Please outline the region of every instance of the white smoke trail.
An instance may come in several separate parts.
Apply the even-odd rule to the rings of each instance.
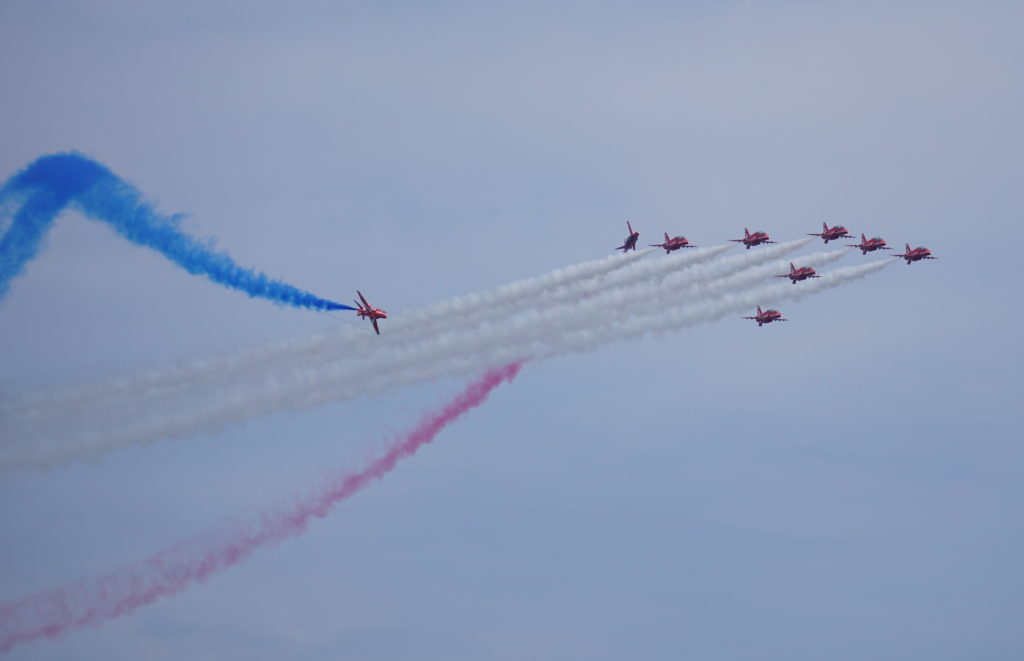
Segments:
[[[114,408],[113,419],[101,417],[102,409],[91,410],[85,415],[74,416],[68,421],[71,428],[55,434],[52,425],[45,436],[90,433],[82,430],[96,430],[92,436],[102,435],[105,439],[88,445],[100,448],[117,445],[141,434],[156,438],[166,435],[185,435],[216,429],[218,425],[270,411],[310,405],[294,394],[318,388],[325,378],[346,378],[352,374],[362,374],[355,383],[367,383],[366,374],[374,374],[367,386],[371,390],[387,387],[387,383],[376,385],[387,372],[388,367],[405,375],[405,379],[433,378],[425,371],[426,376],[414,377],[425,372],[418,364],[426,357],[443,358],[453,365],[461,363],[472,365],[479,359],[469,348],[486,347],[493,342],[510,342],[525,328],[528,336],[551,330],[564,332],[573,322],[593,325],[608,317],[607,308],[611,303],[606,293],[579,306],[559,311],[560,315],[545,315],[549,328],[538,328],[537,320],[530,318],[537,312],[531,311],[515,323],[506,322],[484,333],[459,329],[446,335],[447,347],[439,346],[437,340],[427,337],[428,344],[409,347],[391,347],[381,344],[379,352],[388,354],[383,357],[371,354],[360,356],[358,363],[346,365],[344,358],[302,369],[292,369],[279,373],[265,374],[262,379],[246,374],[245,382],[217,392],[195,391],[188,397],[180,398],[176,405],[169,401],[161,401],[154,411],[132,409],[132,417],[144,421],[141,425],[123,427],[124,410]],[[619,294],[626,300],[639,295],[627,291]],[[648,290],[671,291],[654,285],[646,285]],[[46,438],[41,438],[33,452],[38,453]],[[259,397],[260,383],[265,397]],[[181,411],[168,417],[168,411]],[[233,409],[236,413],[225,415]]]
[[[630,338],[661,327],[670,319],[668,328],[675,328],[674,324],[688,325],[691,316],[698,322],[720,318],[715,305],[740,301],[727,309],[743,309],[782,298],[798,298],[865,275],[881,268],[890,262],[886,261],[840,270],[794,287],[788,281],[752,289],[749,281],[730,291],[708,285],[713,296],[695,298],[690,291],[655,285],[622,289],[584,300],[573,306],[550,312],[528,311],[505,320],[500,326],[488,327],[473,335],[454,331],[439,337],[425,338],[415,345],[391,349],[378,355],[361,356],[349,361],[326,364],[296,377],[299,382],[307,380],[322,384],[330,383],[331,398],[344,398],[357,387],[360,392],[463,373],[475,365],[499,363],[511,356],[534,359],[587,348],[592,343],[576,341],[575,337],[602,337],[604,341]],[[277,396],[286,400],[300,394],[279,380],[273,387],[275,391],[266,403]],[[361,374],[359,386],[346,383],[341,374]],[[822,253],[822,261],[835,258],[835,253]]]
[[[46,416],[58,408],[67,413],[103,402],[120,401],[120,405],[129,407],[147,398],[163,397],[176,388],[189,388],[216,380],[228,380],[240,373],[291,365],[304,358],[360,349],[362,345],[372,346],[373,335],[364,332],[323,334],[284,342],[234,355],[224,356],[142,374],[117,377],[100,382],[23,395],[15,401],[0,401],[0,420],[17,415],[25,419],[33,415]],[[452,317],[469,318],[495,308],[509,308],[529,297],[543,297],[547,291],[560,289],[567,283],[594,283],[595,279],[628,266],[655,251],[651,249],[611,256],[557,269],[537,277],[521,280],[480,293],[466,295],[402,316],[397,323],[387,322],[388,337],[399,337],[411,331],[429,332]],[[694,261],[714,258],[727,245],[703,251]],[[684,263],[662,264],[661,269],[681,267]]]
[[[390,344],[399,343],[410,335],[429,335],[447,327],[456,318],[461,328],[472,327],[515,311],[527,301],[535,309],[586,295],[587,291],[626,285],[638,280],[652,278],[713,259],[732,246],[726,244],[692,251],[672,259],[637,264],[637,260],[655,251],[648,250],[613,256],[558,269],[538,277],[522,280],[477,294],[458,297],[386,322],[387,335],[384,341],[367,332],[342,332],[289,341],[236,355],[193,362],[187,365],[148,373],[138,376],[119,377],[96,383],[24,395],[16,400],[0,402],[0,428],[6,418],[9,427],[17,421],[28,428],[42,423],[57,434],[54,411],[59,410],[62,418],[77,426],[81,419],[94,417],[92,409],[99,405],[133,411],[151,400],[165,400],[179,395],[181,390],[195,393],[198,387],[214,388],[228,386],[243,375],[298,368],[334,359],[347,353],[362,353],[380,347],[382,341]],[[774,248],[779,253],[793,250],[807,242],[802,240]],[[770,256],[766,250],[760,260]]]
[[[642,283],[681,287],[729,275],[795,250],[810,241],[802,239],[751,253],[707,263],[729,248],[728,244],[643,263],[617,256],[554,271],[543,276],[498,288],[485,295],[466,296],[439,304],[389,326],[387,335],[360,346],[367,339],[368,333],[343,333],[261,349],[247,355],[204,361],[166,372],[29,396],[8,405],[8,416],[0,415],[8,437],[22,437],[45,429],[48,436],[65,436],[80,428],[104,428],[111,425],[101,420],[104,410],[122,421],[126,409],[138,416],[151,401],[163,407],[169,399],[206,399],[203,388],[212,393],[237,390],[237,380],[265,379],[281,372],[295,373],[328,361],[339,364],[351,356],[371,357],[381,350],[392,352],[404,344],[420,342],[438,333],[438,321],[443,321],[445,333],[476,334],[484,322],[504,323],[503,318],[526,311],[541,311],[587,297],[606,296],[615,289]],[[522,301],[529,301],[529,307],[521,306]]]
[[[257,377],[249,373],[232,388],[213,391],[202,389],[132,411],[132,422],[124,425],[122,416],[87,416],[72,428],[63,427],[60,434],[32,434],[32,442],[9,447],[0,459],[0,468],[58,462],[93,452],[104,452],[118,446],[216,430],[223,425],[266,413],[301,409],[387,388],[463,374],[484,366],[521,359],[534,359],[590,348],[604,342],[715,320],[724,315],[785,298],[799,298],[874,272],[890,262],[884,261],[837,271],[794,287],[787,281],[750,290],[750,284],[779,269],[779,263],[755,267],[715,280],[703,280],[684,289],[666,285],[665,281],[618,288],[562,307],[521,311],[495,324],[485,323],[471,330],[461,329],[380,348],[353,359],[349,356]],[[836,258],[837,253],[822,253],[802,259],[801,263],[824,263]]]
[[[881,260],[866,264],[839,269],[794,287],[788,282],[781,282],[756,288],[734,291],[715,297],[693,301],[682,299],[675,306],[666,307],[660,314],[643,318],[633,317],[619,324],[577,329],[560,337],[558,343],[536,343],[526,355],[532,360],[558,354],[566,351],[568,347],[584,347],[615,340],[625,339],[648,333],[657,333],[677,330],[698,324],[710,323],[729,315],[747,311],[758,305],[772,304],[786,300],[801,300],[806,297],[864,277],[894,263],[890,260]]]

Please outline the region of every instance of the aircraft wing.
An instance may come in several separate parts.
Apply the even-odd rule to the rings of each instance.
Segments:
[[[371,317],[371,321],[373,326],[376,333],[376,334],[380,335],[380,331],[378,326],[378,322],[376,317]]]
[[[369,309],[370,307],[369,303],[367,301],[364,296],[361,292],[357,290],[357,293],[362,302],[365,307]]]

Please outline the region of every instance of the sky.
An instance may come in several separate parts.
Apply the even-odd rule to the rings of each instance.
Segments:
[[[1012,250],[1021,215],[1022,10],[1012,2],[515,3],[9,2],[0,7],[0,76],[4,89],[0,177],[10,176],[40,155],[73,149],[102,162],[199,238],[212,238],[236,260],[326,298],[348,302],[358,288],[395,318],[456,296],[608,255],[623,240],[627,218],[647,244],[669,232],[709,246],[758,228],[786,241],[831,224],[932,249],[938,260],[888,268],[864,280],[780,308],[791,322],[760,327],[737,318],[534,363],[395,471],[292,539],[198,585],[120,619],[12,650],[10,659],[515,659],[521,658],[652,659],[1017,659],[1024,650],[1017,615],[1024,605],[1020,414],[1020,262]],[[319,483],[330,470],[356,470],[394,435],[462,389],[451,379],[249,421],[214,433],[123,450],[94,461],[0,475],[0,603],[140,559],[236,515],[274,506]],[[351,315],[279,307],[214,285],[119,237],[107,226],[68,211],[59,218],[40,253],[0,303],[0,397],[171,366],[346,327]]]

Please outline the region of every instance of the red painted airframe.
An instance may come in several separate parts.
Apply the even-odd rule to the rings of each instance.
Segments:
[[[757,321],[759,328],[763,325],[776,321],[788,321],[788,319],[783,318],[778,310],[771,309],[763,311],[760,306],[757,306],[757,316],[747,316],[741,318],[750,319]]]
[[[848,231],[845,227],[838,225],[831,228],[823,221],[823,233],[808,233],[809,236],[817,236],[823,238],[825,245],[831,240],[837,240],[841,238],[850,238]]]
[[[906,253],[902,254],[896,254],[891,256],[898,258],[902,258],[906,260],[907,265],[914,261],[917,261],[925,259],[938,259],[935,257],[931,256],[931,251],[923,246],[911,249],[908,242],[905,246]]]
[[[630,250],[636,250],[636,245],[639,235],[638,231],[633,231],[630,223],[627,220],[627,226],[630,234],[625,240],[623,245],[614,249],[617,250],[622,250],[627,253]]]
[[[816,271],[810,267],[802,267],[798,269],[795,267],[793,263],[790,263],[791,270],[789,274],[777,275],[774,277],[786,278],[790,278],[794,285],[798,282],[809,278],[818,278],[822,276],[816,274]]]
[[[661,244],[648,244],[652,247],[660,247],[664,248],[667,254],[675,250],[683,248],[691,248],[696,247],[689,244],[689,240],[682,236],[669,237],[668,232],[664,233],[665,241]]]
[[[884,239],[878,237],[874,237],[870,239],[866,239],[865,235],[862,232],[860,244],[846,244],[850,247],[854,247],[861,250],[863,255],[873,251],[882,249],[887,250],[891,249],[887,245]]]
[[[357,290],[357,293],[362,303],[356,301],[357,309],[356,314],[362,318],[368,318],[371,322],[376,333],[379,335],[380,331],[378,325],[378,319],[384,319],[388,318],[387,313],[381,309],[372,307],[367,301],[361,292]]]
[[[766,243],[777,243],[771,240],[768,234],[762,231],[757,231],[751,234],[747,228],[744,228],[745,234],[744,238],[740,239],[733,239],[728,241],[743,243],[748,250],[750,247]]]

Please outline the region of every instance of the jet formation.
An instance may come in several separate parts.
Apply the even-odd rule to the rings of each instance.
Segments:
[[[845,227],[841,225],[829,226],[827,222],[822,222],[822,231],[808,234],[822,239],[825,244],[844,238],[849,239],[853,238]],[[775,243],[767,232],[761,231],[750,232],[748,228],[744,228],[744,237],[728,241],[743,243],[746,249],[764,244]],[[803,280],[821,277],[810,266],[796,267],[794,263],[790,263],[790,272],[774,276],[781,278],[789,278],[794,285]],[[862,232],[860,244],[845,244],[860,250],[862,255],[879,250],[890,250],[885,240],[880,237],[867,238]],[[936,259],[927,248],[923,246],[911,249],[908,243],[903,254],[892,255],[895,257],[905,259],[907,264],[926,259]],[[764,310],[758,305],[756,316],[741,317],[757,321],[759,327],[775,321],[787,321],[779,311],[772,309]],[[695,247],[683,236],[670,237],[666,231],[664,243],[648,245],[664,248],[667,254],[684,247]],[[635,232],[627,221],[630,234],[625,243],[617,249],[627,250],[634,249],[640,232]]]
[[[356,315],[370,321],[376,334],[380,334],[378,320],[389,318],[384,310],[371,306],[361,292],[357,291],[360,301],[356,301]],[[825,244],[844,238],[853,239],[848,230],[840,224],[829,228],[828,222],[822,222],[822,232],[808,233],[809,236],[821,237]],[[741,243],[748,249],[763,244],[776,243],[767,232],[761,231],[750,232],[748,228],[744,228],[744,237],[728,241]],[[810,266],[796,267],[794,263],[790,263],[790,272],[774,276],[781,278],[789,278],[793,285],[804,280],[821,277]],[[862,255],[879,250],[890,250],[885,240],[880,237],[873,237],[869,239],[862,232],[860,243],[846,245],[860,250]],[[684,236],[679,235],[672,237],[665,231],[663,243],[648,245],[663,248],[667,254],[680,249],[696,247]],[[928,248],[921,246],[912,249],[907,243],[903,254],[894,254],[893,257],[904,259],[908,265],[913,262],[928,259],[936,259]],[[758,306],[756,316],[741,317],[757,321],[759,327],[775,321],[786,321],[776,309],[763,310]],[[631,223],[627,221],[628,234],[622,245],[614,249],[625,252],[636,249],[639,233],[633,229]]]

